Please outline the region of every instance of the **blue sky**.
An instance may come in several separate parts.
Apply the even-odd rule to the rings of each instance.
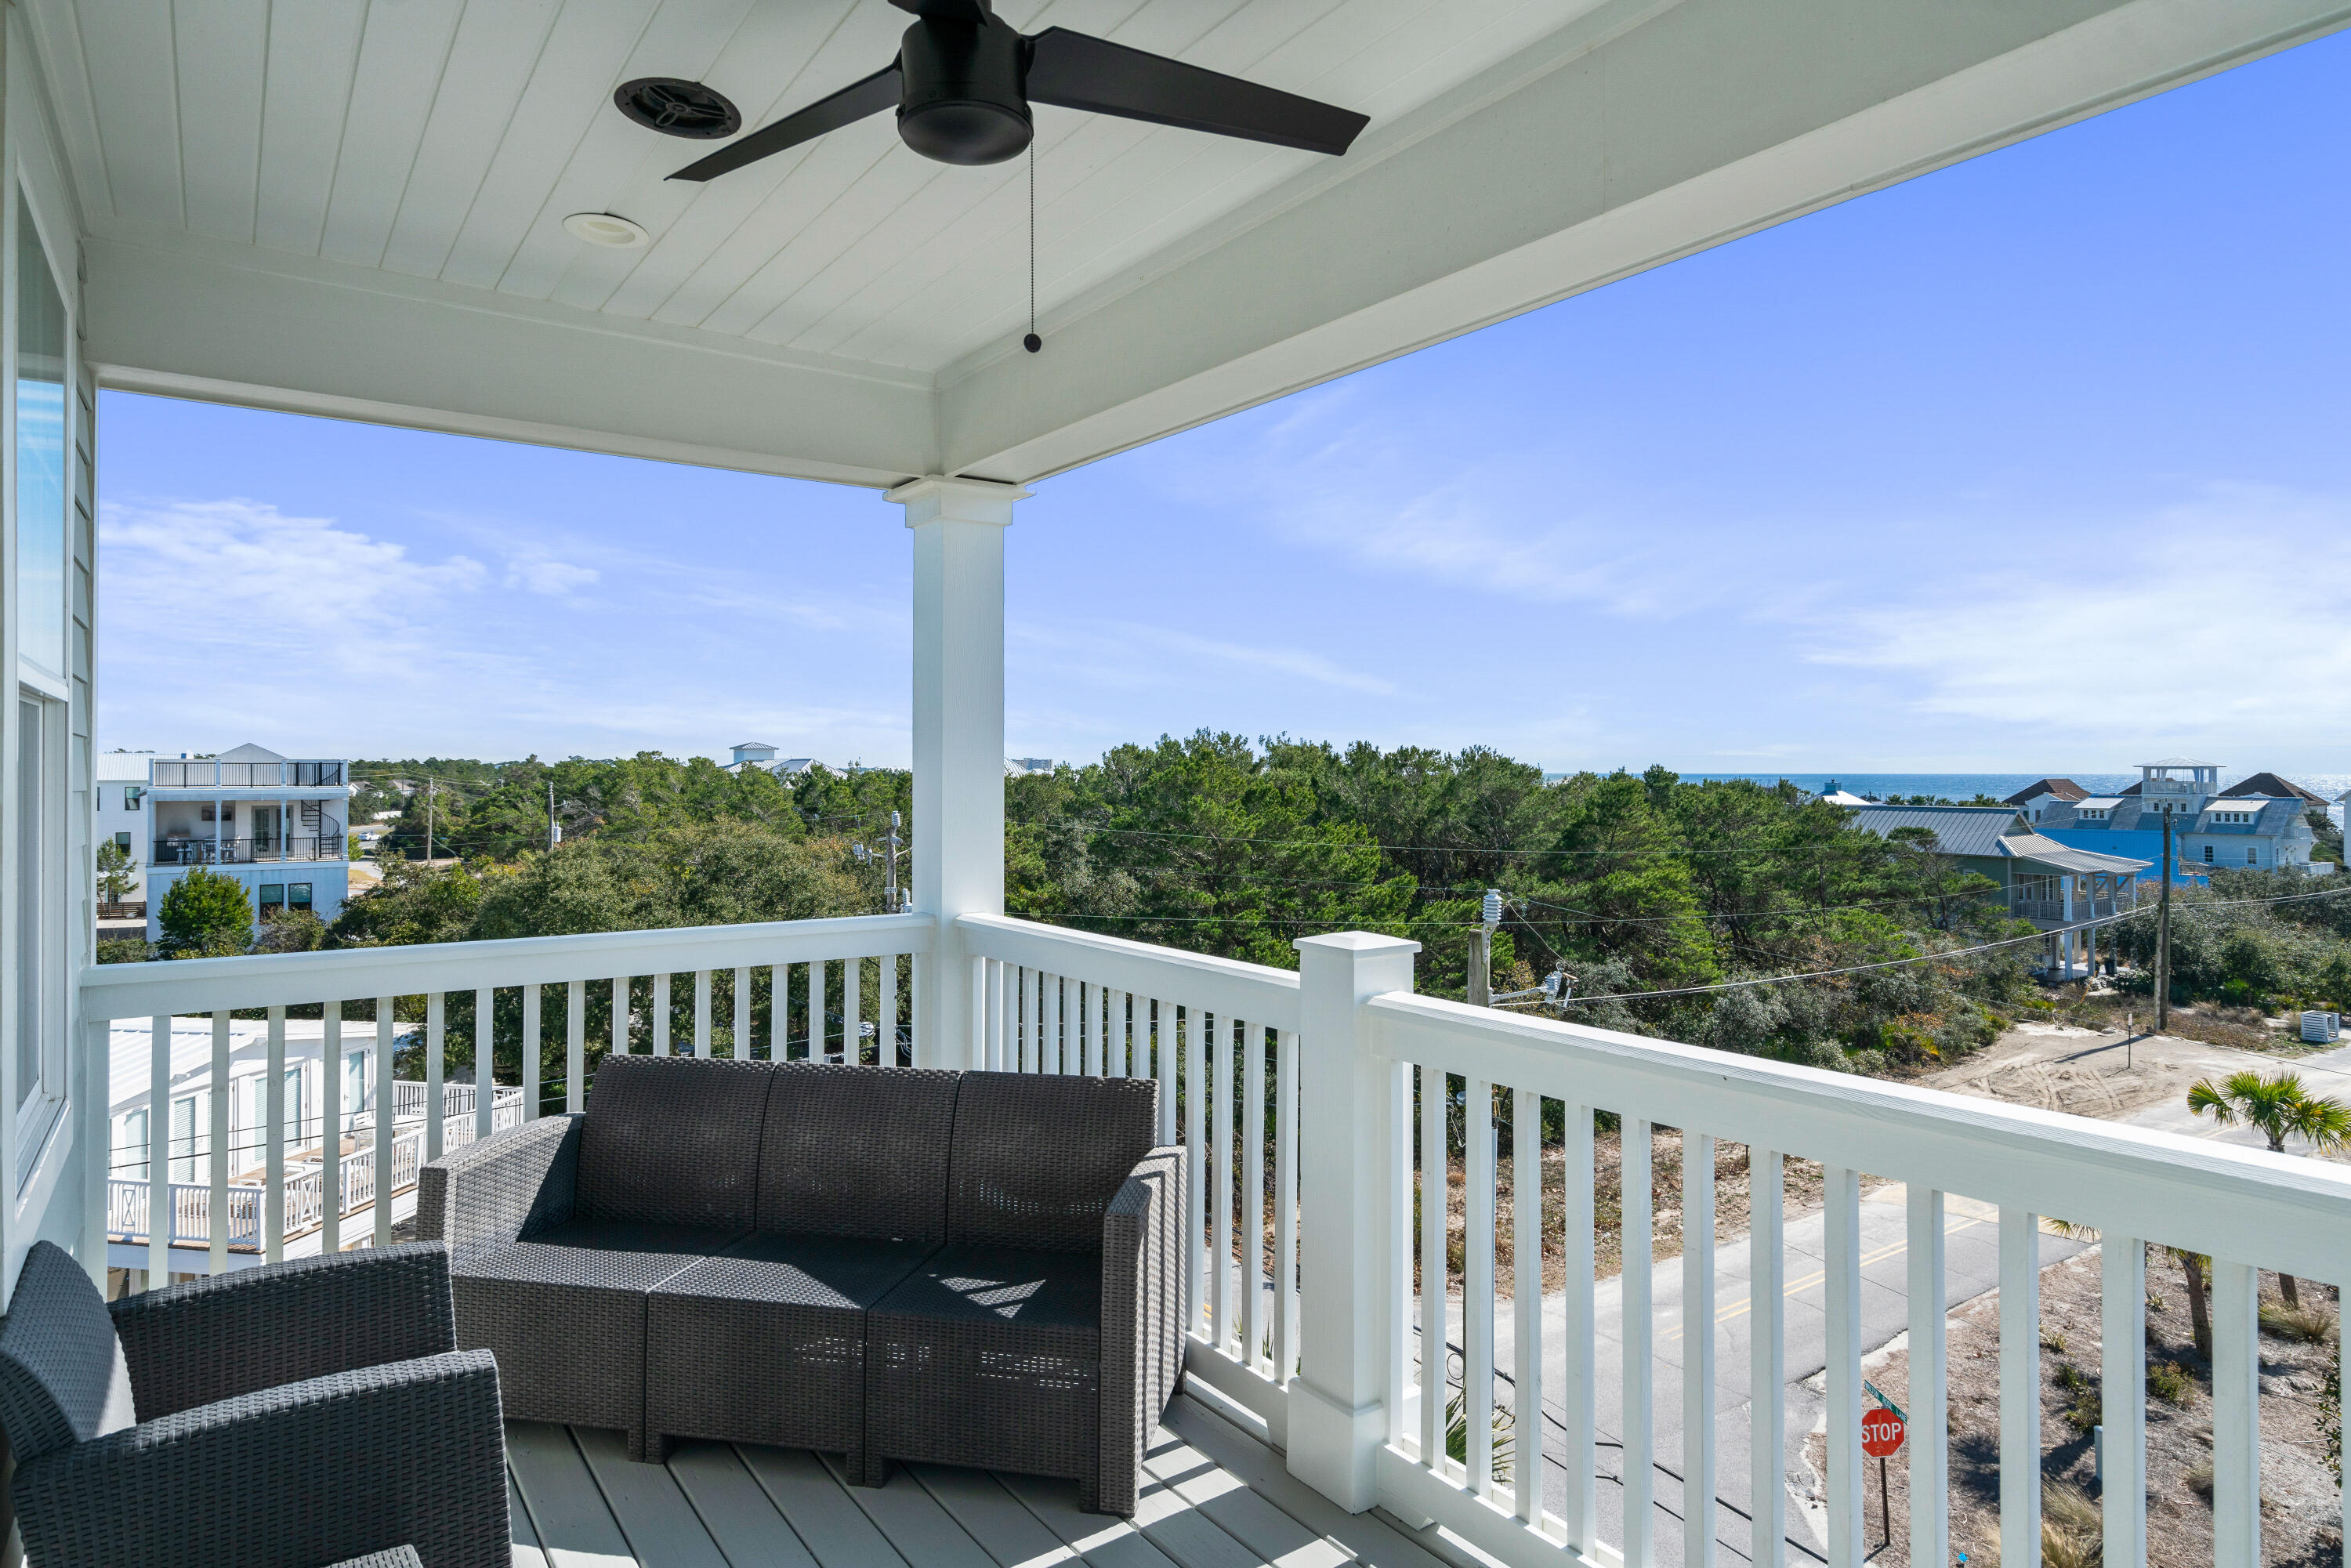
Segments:
[[[1087,760],[1113,744],[1206,727],[1400,745],[1489,745],[1553,768],[1667,763],[1685,770],[2113,770],[2147,756],[2193,751],[2248,770],[2351,771],[2351,313],[2342,271],[2351,249],[2351,37],[2331,37],[1044,483],[1008,536],[1008,751]],[[831,760],[906,760],[908,544],[895,510],[864,491],[108,393],[101,413],[100,746],[211,748],[248,739],[310,755],[713,753],[750,737]]]

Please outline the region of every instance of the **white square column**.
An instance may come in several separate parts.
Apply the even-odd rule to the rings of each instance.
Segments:
[[[937,917],[934,953],[919,967],[914,1059],[917,1067],[974,1067],[972,976],[954,919],[967,913],[1002,914],[1004,894],[1004,528],[1011,523],[1013,504],[1029,494],[1019,486],[960,479],[924,478],[893,488],[885,497],[904,507],[906,526],[913,533],[913,907]]]

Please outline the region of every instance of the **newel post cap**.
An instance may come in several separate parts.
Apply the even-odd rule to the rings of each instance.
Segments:
[[[1013,521],[1013,504],[1032,495],[1022,486],[987,480],[934,476],[915,478],[886,490],[884,499],[905,506],[905,523],[910,529],[940,520],[1008,526]]]

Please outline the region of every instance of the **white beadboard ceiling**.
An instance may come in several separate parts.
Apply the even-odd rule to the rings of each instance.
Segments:
[[[887,63],[910,17],[883,0],[32,0],[78,195],[94,231],[195,235],[928,376],[1026,329],[1028,162],[956,169],[912,154],[879,116],[704,186],[664,178],[711,147],[634,127],[611,106],[617,84],[647,74],[702,79],[726,92],[755,128]],[[1588,0],[1004,0],[999,12],[1025,31],[1064,26],[1357,109],[1381,125],[1489,68],[1589,8]],[[1319,161],[1313,154],[1040,107],[1035,167],[1039,311],[1146,272],[1186,237]],[[609,210],[645,225],[653,243],[633,252],[596,249],[564,233],[564,216]]]

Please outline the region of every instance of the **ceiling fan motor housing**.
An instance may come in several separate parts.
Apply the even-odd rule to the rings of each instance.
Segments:
[[[955,165],[986,165],[1009,160],[1027,149],[1032,136],[1032,120],[1022,89],[1024,39],[1016,29],[992,16],[978,26],[936,17],[920,18],[903,37],[900,64],[904,80],[898,121],[901,139],[917,153]]]

